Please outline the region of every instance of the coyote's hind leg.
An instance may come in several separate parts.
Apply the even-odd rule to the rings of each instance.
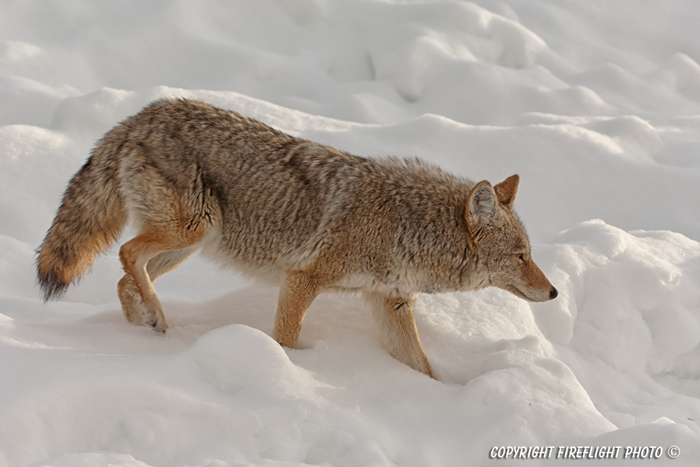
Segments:
[[[147,325],[145,313],[148,313],[145,307],[135,279],[130,274],[125,274],[118,284],[118,295],[127,321],[139,325]],[[197,247],[191,247],[180,250],[163,252],[155,256],[148,262],[146,267],[149,278],[153,282],[164,273],[174,269],[197,251]],[[150,322],[154,322],[153,317],[149,315]]]
[[[119,255],[125,274],[118,286],[119,295],[126,318],[132,322],[151,326],[158,331],[165,331],[168,327],[152,282],[156,278],[181,263],[195,250],[206,234],[220,219],[220,207],[204,182],[203,173],[199,163],[194,158],[189,166],[183,162],[178,165],[176,155],[164,156],[162,147],[141,141],[130,145],[131,150],[122,158],[119,174],[121,192],[130,215],[140,228],[139,234],[121,247]],[[176,165],[166,167],[166,161],[170,161]]]
[[[204,235],[206,229],[200,229],[187,235],[180,235],[170,230],[152,227],[143,229],[142,233],[126,243],[121,247],[119,255],[125,274],[119,284],[119,295],[125,315],[130,322],[152,326],[155,330],[163,332],[168,328],[167,323],[153,285],[153,280],[163,273],[174,268],[192,253],[195,245]],[[149,261],[153,261],[153,267],[148,267]]]

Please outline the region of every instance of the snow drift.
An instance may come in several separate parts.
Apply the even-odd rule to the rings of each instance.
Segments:
[[[513,465],[550,466],[568,462],[555,456],[538,460],[489,459],[493,446],[660,446],[664,452],[654,465],[697,465],[700,460],[700,280],[700,43],[696,34],[700,8],[690,0],[641,5],[631,1],[409,1],[316,0],[93,2],[79,0],[44,2],[31,0],[0,5],[0,244],[0,465],[96,466],[393,465],[412,466]],[[115,248],[95,263],[93,271],[60,302],[42,305],[33,275],[34,250],[50,224],[68,180],[83,163],[96,139],[119,121],[158,97],[194,97],[237,111],[294,134],[365,156],[419,156],[463,177],[499,181],[516,172],[523,178],[515,206],[529,230],[535,259],[561,293],[553,303],[529,304],[501,291],[421,296],[416,306],[416,325],[440,382],[433,381],[393,360],[383,349],[368,313],[357,296],[323,295],[311,306],[297,350],[282,349],[270,337],[277,290],[254,284],[194,257],[156,283],[172,328],[165,337],[125,323],[115,294],[120,270]],[[677,460],[667,455],[672,445],[681,449]]]

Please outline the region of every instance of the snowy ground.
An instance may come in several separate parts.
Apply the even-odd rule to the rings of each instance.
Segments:
[[[600,461],[606,465],[624,464],[625,447],[661,447],[660,460],[629,460],[629,465],[700,466],[700,4],[693,0],[636,1],[630,0],[479,0],[470,2],[310,0],[96,2],[32,0],[0,3],[0,366],[0,465],[103,466],[365,466],[570,465],[557,457],[558,446],[621,446],[617,461]],[[297,350],[283,350],[270,337],[277,290],[250,284],[195,257],[156,283],[172,328],[165,336],[125,323],[115,294],[120,271],[115,246],[62,302],[41,304],[33,273],[34,251],[48,228],[69,178],[83,163],[94,141],[121,119],[162,96],[190,96],[242,112],[288,132],[364,155],[420,156],[469,179],[499,181],[516,172],[523,178],[516,206],[530,233],[536,260],[560,291],[559,299],[531,305],[499,290],[420,297],[415,313],[421,337],[440,382],[431,380],[388,357],[361,301],[353,296],[325,295],[312,304]],[[489,460],[492,447],[555,447],[547,460]],[[677,460],[667,456],[671,445],[681,448]]]

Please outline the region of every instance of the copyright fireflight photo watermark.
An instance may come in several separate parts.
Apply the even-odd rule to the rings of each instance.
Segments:
[[[493,446],[489,452],[489,459],[569,459],[574,460],[579,459],[600,460],[613,459],[640,460],[655,460],[663,458],[677,459],[681,454],[679,446],[672,445],[667,447],[661,446]]]

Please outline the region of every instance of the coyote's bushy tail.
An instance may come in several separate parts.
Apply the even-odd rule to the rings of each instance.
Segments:
[[[118,172],[119,168],[118,151],[114,151],[114,146],[105,138],[98,145],[92,155],[71,180],[64,195],[63,200],[51,227],[38,251],[37,264],[38,281],[43,293],[44,301],[60,298],[71,283],[78,279],[93,262],[96,256],[110,246],[121,232],[127,219],[124,203],[119,191]]]

